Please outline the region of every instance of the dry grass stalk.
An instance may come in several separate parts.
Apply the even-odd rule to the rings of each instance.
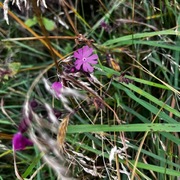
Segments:
[[[59,147],[62,152],[64,148],[64,144],[66,135],[67,128],[69,121],[70,115],[67,115],[62,121],[59,126],[57,136],[57,141],[58,147]]]

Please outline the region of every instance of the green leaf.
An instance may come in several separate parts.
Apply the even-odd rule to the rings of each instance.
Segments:
[[[36,17],[35,16],[32,18],[30,18],[25,21],[25,24],[29,27],[31,27],[37,24],[38,22]]]
[[[158,99],[150,94],[144,91],[136,86],[132,84],[127,84],[129,85],[125,84],[122,84],[125,86],[129,88],[142,96],[143,96],[153,102],[161,107],[163,107],[163,109],[165,109],[170,112],[177,116],[178,117],[180,117],[180,112],[175,109],[174,109],[168,105]]]
[[[155,83],[151,81],[149,81],[142,79],[127,75],[124,76],[128,78],[128,79],[132,79],[134,81],[138,82],[142,84],[144,84],[155,87],[159,88],[164,89],[170,90],[171,89],[166,86],[158,83]]]
[[[149,123],[145,124],[137,124],[119,125],[88,125],[90,124],[84,125],[72,125],[68,126],[68,130],[67,133],[76,133],[93,132],[143,132],[150,131],[167,132],[180,132],[180,123],[173,124],[161,123],[163,124],[157,123],[153,123],[155,124]]]
[[[36,56],[38,55],[42,55],[48,57],[50,57],[48,55],[43,52],[39,50],[38,51],[36,47],[32,47],[21,42],[17,41],[11,41],[14,43],[20,46],[21,47],[26,49],[34,53],[32,54]]]
[[[24,177],[22,178],[25,178],[32,173],[33,169],[37,166],[37,164],[41,159],[43,157],[43,153],[40,154],[32,160],[32,162],[28,168],[26,170],[22,176]]]
[[[137,167],[140,168],[153,171],[156,172],[158,172],[164,174],[175,176],[180,176],[180,172],[170,169],[163,167],[153,165],[149,164],[145,164],[140,162],[138,162]]]
[[[12,62],[14,63],[9,63],[8,66],[11,71],[11,75],[13,76],[16,75],[19,70],[21,66],[21,63],[17,62]]]
[[[161,35],[179,35],[180,33],[176,31],[172,30],[165,30],[163,31],[149,32],[143,33],[139,33],[125,36],[114,39],[112,39],[107,41],[103,44],[104,46],[118,44],[121,42],[126,42],[124,41],[130,42],[130,40],[132,45],[134,41],[132,40],[137,39],[151,37]]]
[[[54,30],[56,26],[55,22],[47,18],[43,17],[42,16],[42,20],[44,25],[46,29],[46,30],[50,31]],[[25,21],[25,24],[29,27],[31,27],[37,24],[38,22],[37,17],[35,16],[32,18],[30,18]]]
[[[132,41],[134,42],[129,44],[140,44],[147,45],[155,47],[159,47],[173,50],[178,51],[180,51],[180,49],[178,45],[174,45],[169,43],[167,43],[163,41],[151,41],[147,40],[149,41],[143,41],[140,40],[136,41]]]
[[[177,116],[180,117],[180,113],[176,110],[172,108],[148,93],[137,87],[132,84],[127,85],[127,84],[124,83],[123,85],[119,83],[113,83],[115,82],[111,83],[117,88],[118,88],[126,92],[126,94],[140,104],[151,112],[155,114],[155,116],[158,112],[158,116],[164,120],[165,121],[171,123],[176,123],[176,120],[175,120],[169,116],[164,112],[159,112],[159,109],[151,104],[147,102],[142,99],[138,98],[132,91],[134,91],[142,96],[143,96],[148,99],[149,99],[149,101],[153,102],[158,105],[164,109],[165,109]],[[130,90],[126,88],[127,87],[131,88],[130,89]]]
[[[41,19],[43,19],[43,23],[46,29],[46,30],[50,31],[54,30],[56,26],[55,22],[51,20],[44,17]]]

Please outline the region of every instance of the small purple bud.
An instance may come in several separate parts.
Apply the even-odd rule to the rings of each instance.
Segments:
[[[71,74],[72,73],[78,72],[77,71],[75,67],[72,67],[70,70]]]
[[[38,102],[36,100],[32,100],[30,103],[31,108],[33,109],[37,107],[38,106]]]
[[[110,25],[103,21],[100,23],[100,24],[103,29],[107,32],[110,32],[111,28],[112,29]]]
[[[58,118],[60,118],[62,114],[63,113],[56,109],[53,109],[54,115]]]
[[[75,66],[70,65],[72,66],[68,65],[66,65],[64,71],[67,73],[74,73],[78,72],[75,67]]]

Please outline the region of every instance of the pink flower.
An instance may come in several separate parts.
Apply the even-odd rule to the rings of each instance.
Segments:
[[[19,132],[15,134],[14,135],[12,140],[13,148],[15,151],[19,150],[23,150],[24,149],[28,146],[32,146],[33,144],[33,142],[27,138],[23,136],[21,132]]]
[[[93,72],[94,68],[93,69],[92,64],[96,64],[99,62],[97,61],[98,57],[97,54],[92,54],[93,52],[93,48],[89,48],[89,46],[83,46],[83,47],[74,52],[74,58],[76,58],[75,64],[75,68],[78,70],[80,70],[80,69],[86,72],[91,72],[89,73]]]
[[[54,92],[56,97],[58,98],[61,93],[61,88],[62,90],[63,86],[61,82],[54,82],[51,87]]]

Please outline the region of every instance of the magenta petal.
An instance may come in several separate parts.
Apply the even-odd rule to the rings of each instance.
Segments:
[[[82,51],[83,53],[89,50],[89,47],[87,45],[82,47]]]
[[[94,68],[89,64],[88,63],[84,63],[83,66],[83,70],[86,72],[91,72],[89,73],[93,72]]]
[[[82,57],[83,53],[83,49],[81,48],[79,49],[78,50],[74,52],[74,56],[75,58],[79,58]]]
[[[88,62],[90,62],[92,60],[96,59],[97,61],[98,57],[97,54],[94,54],[89,57],[88,58]]]
[[[92,61],[88,61],[88,63],[93,64],[97,64],[99,62],[96,60],[90,60]]]
[[[97,59],[89,59],[89,57],[87,62],[91,64],[97,64],[98,63]]]
[[[75,64],[75,68],[78,70],[80,70],[81,66],[82,66],[83,62],[79,60],[76,60]]]
[[[83,57],[82,54],[83,53],[78,53],[77,51],[73,53],[75,54],[73,55],[76,59],[77,58],[81,59]]]
[[[85,57],[89,57],[93,52],[93,48],[89,48],[88,46],[84,46],[83,53],[84,58]]]
[[[77,58],[79,57],[79,54],[76,50],[73,55],[76,59]]]
[[[23,150],[24,149],[28,146],[32,146],[33,144],[33,142],[27,138],[22,135],[21,132],[19,132],[14,135],[12,140],[13,148],[15,151],[19,150]]]

